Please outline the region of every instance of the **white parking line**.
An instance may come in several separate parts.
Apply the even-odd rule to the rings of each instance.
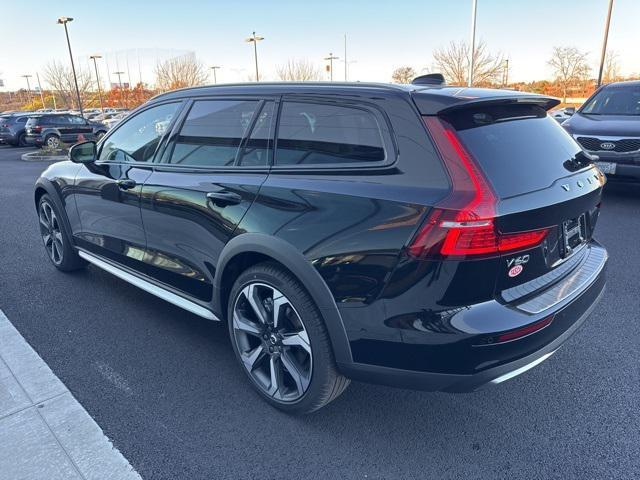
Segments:
[[[140,480],[141,478],[121,454],[111,443],[94,420],[14,327],[0,309],[0,446],[0,470],[2,478],[41,479],[77,479]]]

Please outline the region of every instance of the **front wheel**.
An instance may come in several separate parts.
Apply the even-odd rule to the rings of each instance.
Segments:
[[[349,380],[342,376],[337,370],[325,325],[317,306],[298,280],[289,272],[272,263],[263,263],[252,267],[241,274],[235,283],[230,296],[228,312],[229,327],[233,348],[242,368],[259,394],[272,405],[286,412],[300,414],[312,412],[326,405],[342,393],[349,384]]]
[[[63,227],[61,214],[49,196],[45,194],[40,199],[38,206],[38,216],[41,235],[47,255],[56,268],[63,271],[72,271],[83,267],[87,264],[83,259],[79,257],[72,245],[71,240]]]

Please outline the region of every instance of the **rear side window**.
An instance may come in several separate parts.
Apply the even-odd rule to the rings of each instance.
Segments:
[[[261,102],[257,100],[246,101],[240,100],[202,100],[194,103],[178,135],[169,163],[181,165],[227,167],[235,164],[241,143],[247,134]]]
[[[479,163],[499,196],[505,198],[549,187],[553,182],[575,171],[575,164],[571,161],[581,150],[579,146],[557,122],[546,114],[546,110],[534,105],[504,105],[469,108],[447,115],[445,119],[452,124],[465,147]]]
[[[385,162],[386,156],[381,128],[375,113],[363,108],[329,104],[294,102],[285,101],[282,106],[278,128],[278,135],[275,156],[275,164],[284,166],[337,165],[361,164],[367,162]]]

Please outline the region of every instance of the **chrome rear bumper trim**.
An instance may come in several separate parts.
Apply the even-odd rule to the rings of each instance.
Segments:
[[[145,280],[95,256],[92,254],[83,250],[79,250],[78,253],[80,257],[101,269],[145,291],[179,307],[206,319],[220,321],[220,319],[209,310],[198,304]]]

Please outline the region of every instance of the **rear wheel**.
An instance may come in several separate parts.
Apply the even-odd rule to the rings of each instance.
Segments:
[[[21,147],[23,147],[27,145],[26,140],[26,135],[23,131],[23,133],[19,134],[17,141],[16,146]]]
[[[54,266],[60,270],[65,271],[72,271],[84,267],[87,263],[78,256],[62,224],[62,216],[49,196],[46,194],[41,197],[38,206],[38,212],[40,231],[46,252]]]
[[[51,149],[56,149],[60,147],[60,138],[56,135],[54,134],[50,134],[45,137],[44,142],[44,146],[45,146]]]
[[[96,141],[100,140],[106,133],[105,131],[100,131],[96,133],[95,137]]]
[[[338,373],[323,319],[313,300],[294,276],[276,264],[264,263],[250,268],[241,274],[235,283],[231,293],[228,308],[229,328],[233,347],[242,368],[259,394],[272,405],[286,412],[299,414],[312,412],[324,406],[342,393],[350,381]]]

